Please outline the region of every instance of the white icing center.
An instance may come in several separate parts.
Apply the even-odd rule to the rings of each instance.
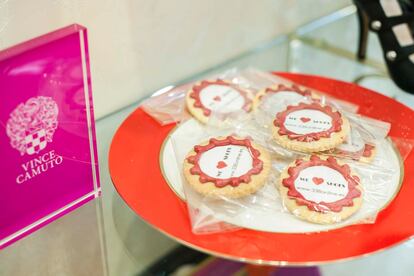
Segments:
[[[202,172],[207,175],[214,178],[222,179],[226,179],[234,177],[238,177],[243,175],[253,168],[253,158],[248,148],[244,146],[232,145],[228,145],[226,146],[218,146],[211,149],[201,154],[199,161],[199,165]]]
[[[324,112],[318,110],[308,109],[305,109],[292,112],[287,116],[284,122],[284,125],[286,129],[296,134],[304,135],[312,133],[316,133],[328,130],[332,127],[332,118]]]
[[[294,181],[294,185],[297,191],[307,200],[317,203],[323,202],[327,203],[331,203],[345,198],[349,190],[348,183],[342,174],[336,170],[326,166],[312,166],[302,170]]]
[[[245,104],[245,99],[240,93],[240,92],[233,88],[225,85],[217,85],[213,84],[206,87],[200,91],[200,100],[202,105],[214,112],[223,113],[229,113],[237,111],[243,108]]]

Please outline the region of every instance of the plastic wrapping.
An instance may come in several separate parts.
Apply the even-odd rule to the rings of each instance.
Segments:
[[[350,133],[345,137],[344,142],[335,148],[326,152],[326,154],[349,158],[363,162],[371,162],[379,148],[384,146],[385,139],[388,135],[391,126],[389,123],[385,122],[362,116],[361,115],[347,112],[343,112],[344,116],[350,121]]]
[[[184,120],[191,116],[186,111],[184,102],[186,93],[193,84],[185,84],[177,87],[169,86],[159,90],[155,93],[149,98],[143,102],[142,106],[143,110],[157,121],[161,125],[166,125]]]
[[[276,98],[281,95],[287,96],[294,100],[300,100],[307,99],[309,95],[313,95],[314,99],[323,99],[323,101],[331,104],[349,112],[356,112],[358,108],[356,105],[331,97],[320,91],[303,86],[275,75],[252,68],[243,69],[233,68],[218,74],[208,76],[204,80],[200,80],[175,87],[169,86],[159,90],[148,99],[143,102],[142,107],[145,111],[162,125],[179,122],[189,118],[189,111],[204,124],[208,122],[210,112],[221,113],[226,116],[234,112],[229,111],[243,110],[248,114],[260,105],[260,99],[266,94],[276,95]],[[278,89],[278,93],[274,92]],[[240,91],[240,95],[236,94]]]
[[[297,159],[282,169],[279,181],[279,189],[285,209],[301,219],[314,223],[325,224],[339,223],[348,220],[348,224],[357,223],[370,223],[374,222],[380,203],[385,201],[391,189],[387,183],[391,182],[396,170],[369,165],[362,166],[359,162],[343,160],[330,156],[311,155]]]
[[[161,125],[165,125],[182,121],[189,118],[191,112],[196,117],[203,122],[207,123],[210,111],[217,112],[221,110],[226,106],[231,105],[233,111],[241,109],[247,112],[251,112],[253,98],[256,92],[256,85],[262,86],[268,84],[268,80],[263,80],[253,84],[252,81],[244,77],[241,70],[234,68],[219,74],[212,75],[202,80],[192,82],[175,87],[166,87],[158,91],[148,99],[143,102],[142,107],[144,111],[158,121]],[[226,115],[231,115],[227,108],[223,114]],[[193,106],[197,108],[188,108]],[[239,96],[237,92],[241,92]]]
[[[250,68],[245,70],[233,69],[214,76],[160,93],[144,103],[144,109],[161,123],[180,122],[180,134],[170,136],[186,199],[193,232],[197,234],[204,234],[248,228],[266,231],[313,232],[323,231],[355,223],[373,223],[378,212],[388,204],[399,189],[398,180],[401,176],[399,159],[396,148],[405,156],[412,150],[412,143],[403,139],[395,139],[394,144],[387,138],[391,124],[356,114],[357,106],[329,97],[322,92],[311,89],[267,73]],[[316,146],[305,148],[302,144]]]
[[[301,100],[287,98],[271,99],[265,100],[261,106],[255,110],[255,118],[259,124],[272,133],[272,137],[280,147],[286,148],[290,151],[308,152],[323,152],[323,154],[332,155],[342,158],[350,158],[356,160],[362,160],[369,161],[373,155],[376,145],[376,141],[380,141],[388,135],[390,128],[389,123],[365,117],[358,114],[338,109],[328,104],[324,104],[325,100],[323,97],[315,101],[314,98],[305,98]],[[290,156],[289,152],[285,155]]]
[[[246,211],[252,208],[259,210],[264,210],[275,207],[281,209],[282,205],[274,205],[274,198],[279,197],[274,185],[276,178],[272,165],[271,153],[264,142],[243,135],[235,130],[218,130],[214,133],[205,131],[205,127],[199,123],[193,122],[191,128],[192,135],[184,135],[172,139],[175,154],[178,166],[182,173],[182,180],[192,225],[194,232],[199,234],[230,230],[240,228],[223,222],[227,222],[235,217],[249,215]]]
[[[224,128],[220,129],[206,126],[194,120],[185,123],[189,135],[183,134],[171,138],[184,189],[193,232],[197,234],[205,234],[239,229],[245,227],[269,231],[273,231],[273,222],[263,223],[264,220],[274,213],[274,220],[288,216],[300,217],[307,223],[332,225],[336,224],[345,225],[359,223],[374,223],[377,214],[384,206],[395,189],[390,183],[394,181],[398,168],[392,167],[391,163],[367,164],[348,159],[342,159],[331,156],[301,154],[297,154],[290,157],[281,156],[267,140],[264,132],[258,132],[254,120],[245,123],[244,127],[236,128]],[[311,206],[287,203],[297,201],[294,194],[284,193],[281,188],[287,173],[298,160],[317,158],[328,160],[333,160],[336,165],[333,170],[340,171],[332,176],[322,170],[322,173],[308,176],[308,184],[315,189],[330,192],[329,185],[338,185],[334,190],[340,188],[347,190],[352,194],[359,191],[355,200],[344,202],[339,195],[333,197],[338,204],[345,204],[340,211],[327,209],[322,199]],[[233,147],[228,151],[225,141],[231,139],[242,141],[251,141],[254,149],[246,150],[254,155],[255,150],[260,150],[259,156],[264,160],[262,170],[256,175],[263,178],[263,182],[258,185],[254,178],[244,178],[242,174],[237,176],[237,169],[234,165],[237,155],[237,146]],[[236,178],[242,177],[233,184],[231,177],[225,174],[227,168],[235,168]],[[348,171],[358,190],[347,188],[353,185],[346,183]],[[248,159],[242,156],[238,161],[254,164],[254,160]],[[243,185],[252,187],[241,192],[234,190]],[[382,158],[390,154],[389,150],[381,152]],[[303,209],[315,208],[307,212],[303,216]],[[304,178],[297,173],[296,178]]]

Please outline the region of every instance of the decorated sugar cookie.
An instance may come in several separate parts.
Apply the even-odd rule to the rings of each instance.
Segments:
[[[187,108],[192,115],[202,123],[207,123],[212,113],[219,115],[225,115],[239,112],[243,110],[246,112],[250,112],[252,107],[252,100],[248,91],[246,91],[235,85],[227,81],[218,79],[219,80],[204,80],[196,84],[187,92],[186,101]]]
[[[297,105],[293,105],[289,106],[284,110],[278,113],[273,123],[273,136],[276,142],[282,146],[289,149],[307,152],[315,152],[322,151],[334,148],[343,142],[349,132],[350,128],[349,122],[340,112],[329,106],[319,104],[320,103],[301,103]]]
[[[257,93],[255,98],[253,102],[253,109],[255,110],[261,105],[263,100],[272,104],[272,112],[276,113],[280,112],[283,107],[283,103],[287,103],[303,101],[306,97],[315,99],[320,97],[316,93],[306,88],[302,88],[295,84],[289,85],[281,84],[277,84],[270,87],[264,89]],[[280,103],[280,105],[274,104],[272,103]]]
[[[279,187],[284,203],[288,210],[301,219],[320,224],[329,224],[339,222],[349,217],[359,209],[362,203],[362,190],[359,177],[352,171],[349,165],[340,163],[336,158],[323,156],[312,155],[310,158],[298,159],[289,165],[281,174]]]
[[[232,136],[222,137],[212,138],[208,141],[195,146],[188,154],[184,162],[183,168],[186,181],[198,192],[206,196],[236,198],[242,197],[253,193],[260,189],[264,184],[269,174],[271,165],[269,153],[265,149],[258,145],[248,138],[240,138]]]

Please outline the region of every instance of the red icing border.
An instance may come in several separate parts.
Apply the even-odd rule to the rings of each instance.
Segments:
[[[211,110],[204,106],[201,101],[200,96],[200,92],[205,88],[210,85],[219,85],[228,86],[238,91],[243,98],[244,98],[245,102],[243,109],[247,112],[251,109],[252,101],[247,95],[247,92],[239,88],[232,84],[220,79],[215,80],[217,81],[212,81],[204,80],[197,84],[192,87],[192,92],[190,93],[190,97],[195,100],[193,106],[197,108],[201,108],[203,110],[203,114],[206,116],[210,116],[211,112]]]
[[[340,165],[334,157],[329,157],[325,160],[315,155],[311,155],[310,160],[297,159],[295,162],[296,167],[289,167],[288,170],[289,177],[282,180],[282,184],[289,189],[288,196],[296,198],[296,203],[301,206],[307,206],[309,210],[324,213],[328,211],[339,212],[346,206],[353,206],[353,199],[357,197],[361,196],[361,191],[356,188],[360,180],[356,175],[352,176],[350,167],[346,164]],[[305,199],[303,195],[295,189],[294,182],[303,169],[313,166],[327,166],[341,173],[348,182],[348,193],[345,198],[331,203],[322,202],[318,203]]]
[[[297,85],[296,84],[292,84],[290,87],[283,84],[280,84],[276,87],[278,88],[269,87],[265,89],[265,94],[271,93],[274,94],[280,92],[293,92],[301,95],[305,97],[307,96],[312,97],[312,93],[310,89],[303,89]],[[261,100],[264,95],[262,95],[258,98]]]
[[[330,106],[323,106],[317,103],[313,103],[309,104],[305,103],[300,103],[299,105],[293,106],[288,106],[285,111],[280,112],[276,115],[276,119],[274,121],[274,125],[279,128],[278,135],[287,135],[290,140],[297,140],[303,142],[310,142],[319,140],[321,138],[329,138],[333,132],[341,132],[341,127],[343,122],[341,114],[337,111],[333,111]],[[332,118],[332,124],[331,128],[325,131],[309,133],[310,134],[297,134],[288,130],[284,125],[287,116],[294,111],[302,110],[304,109],[312,109],[317,110],[323,112]]]
[[[208,144],[204,146],[198,145],[194,146],[195,155],[187,157],[188,162],[194,165],[190,170],[190,173],[194,175],[200,175],[199,179],[201,183],[212,182],[214,183],[216,187],[221,188],[230,185],[236,188],[241,183],[246,183],[250,182],[252,174],[253,175],[259,174],[263,168],[263,161],[259,160],[260,151],[254,148],[251,143],[251,139],[245,139],[239,140],[231,136],[227,136],[224,140],[220,140],[213,138],[210,139]],[[227,145],[235,145],[244,146],[248,148],[253,159],[252,168],[245,174],[241,176],[224,179],[220,179],[209,176],[202,171],[198,163],[200,158],[203,153],[215,147],[220,146],[225,146]]]

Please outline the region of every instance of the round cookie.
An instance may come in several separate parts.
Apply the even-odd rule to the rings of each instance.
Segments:
[[[299,218],[313,223],[324,224],[330,224],[340,222],[346,219],[355,213],[362,206],[362,190],[359,177],[352,171],[349,165],[340,163],[336,158],[324,156],[313,155],[303,159],[298,159],[293,162],[286,168],[282,172],[280,177],[279,188],[284,204],[289,211]]]
[[[306,98],[318,99],[319,95],[311,90],[306,88],[302,88],[295,84],[290,85],[280,84],[276,84],[269,87],[263,89],[257,93],[253,101],[253,110],[257,110],[264,99],[268,100],[272,102],[282,102],[282,103],[287,101],[292,102],[297,102],[302,101]],[[271,111],[277,113],[283,110],[276,110],[280,108],[276,108]]]
[[[301,103],[297,105],[288,106],[284,111],[278,113],[272,125],[272,129],[273,137],[278,144],[287,149],[296,150],[306,152],[316,152],[328,150],[334,148],[343,142],[350,130],[350,126],[349,122],[340,112],[329,106],[314,102],[312,103]]]
[[[221,117],[244,110],[246,112],[250,112],[252,108],[252,100],[249,92],[244,90],[237,86],[225,80],[218,79],[216,80],[204,80],[192,86],[192,88],[186,93],[186,105],[188,110],[196,119],[205,124],[207,123],[212,113],[216,114]]]
[[[183,168],[184,176],[187,182],[194,190],[203,195],[207,196],[216,197],[239,198],[254,193],[264,185],[270,172],[271,162],[269,153],[262,147],[255,143],[250,138],[240,138],[232,136],[212,138],[207,141],[195,146],[188,154],[184,161]]]

